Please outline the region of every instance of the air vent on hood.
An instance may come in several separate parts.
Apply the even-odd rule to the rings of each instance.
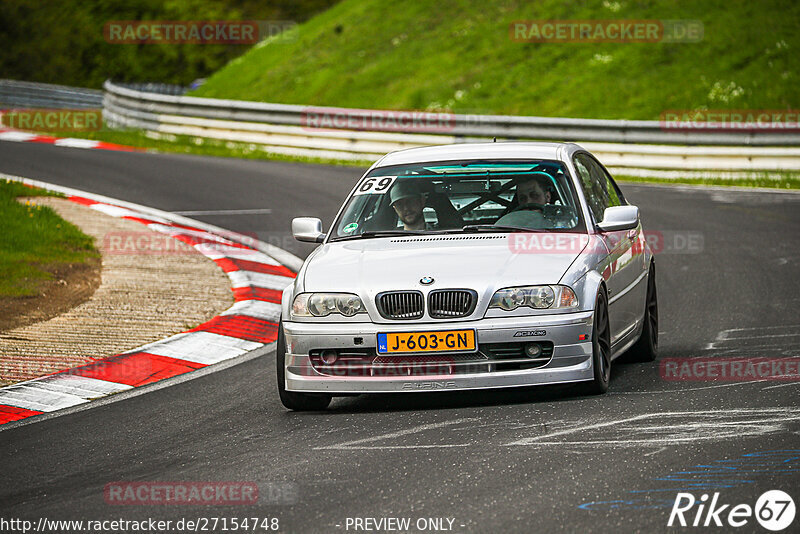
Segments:
[[[508,239],[507,235],[500,235],[494,234],[492,235],[476,235],[464,236],[460,235],[452,236],[440,236],[424,237],[402,238],[393,239],[389,242],[412,242],[435,241],[473,240],[502,239]]]

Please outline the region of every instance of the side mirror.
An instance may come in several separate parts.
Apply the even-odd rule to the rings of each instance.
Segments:
[[[292,233],[294,238],[298,241],[316,243],[321,243],[327,235],[322,232],[322,224],[321,219],[309,217],[301,217],[292,219]]]
[[[616,206],[605,208],[603,221],[597,224],[598,228],[603,231],[616,231],[633,229],[637,227],[639,223],[639,210],[637,206],[632,206],[627,205],[623,206]]]

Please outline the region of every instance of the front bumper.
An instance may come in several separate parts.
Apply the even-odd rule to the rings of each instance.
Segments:
[[[593,379],[591,338],[593,311],[557,315],[482,319],[477,321],[426,323],[422,324],[318,323],[283,322],[286,338],[286,391],[337,394],[428,391],[446,391],[579,382]],[[478,347],[484,344],[523,342],[551,342],[553,346],[552,359],[545,365],[534,369],[506,370],[461,373],[439,372],[432,374],[400,376],[337,376],[320,372],[312,363],[310,352],[320,349],[375,349],[378,332],[403,332],[460,329],[476,329]],[[546,335],[533,337],[515,337],[515,333],[544,330]],[[588,335],[586,341],[578,341],[581,334]],[[362,340],[358,345],[356,337]]]

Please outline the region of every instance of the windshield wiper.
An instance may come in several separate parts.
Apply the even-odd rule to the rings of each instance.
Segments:
[[[545,232],[545,230],[514,226],[485,224],[476,224],[474,225],[467,225],[462,227],[461,231],[466,232],[472,231],[476,232],[483,231],[510,232],[515,232],[538,233]]]
[[[419,230],[383,230],[379,231],[366,231],[356,235],[339,237],[331,239],[331,241],[340,241],[376,237],[422,235],[432,233],[434,232]]]

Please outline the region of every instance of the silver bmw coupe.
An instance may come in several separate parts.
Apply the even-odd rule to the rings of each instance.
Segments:
[[[569,143],[480,143],[418,148],[389,153],[373,165],[354,187],[326,234],[319,219],[306,217],[293,219],[292,230],[296,240],[322,244],[308,256],[293,285],[284,289],[277,345],[277,383],[282,404],[292,410],[324,410],[333,397],[365,393],[443,391],[574,383],[586,393],[603,393],[608,389],[611,361],[626,352],[632,360],[653,361],[657,352],[658,318],[654,258],[645,238],[638,208],[629,204],[607,170],[585,148]]]

